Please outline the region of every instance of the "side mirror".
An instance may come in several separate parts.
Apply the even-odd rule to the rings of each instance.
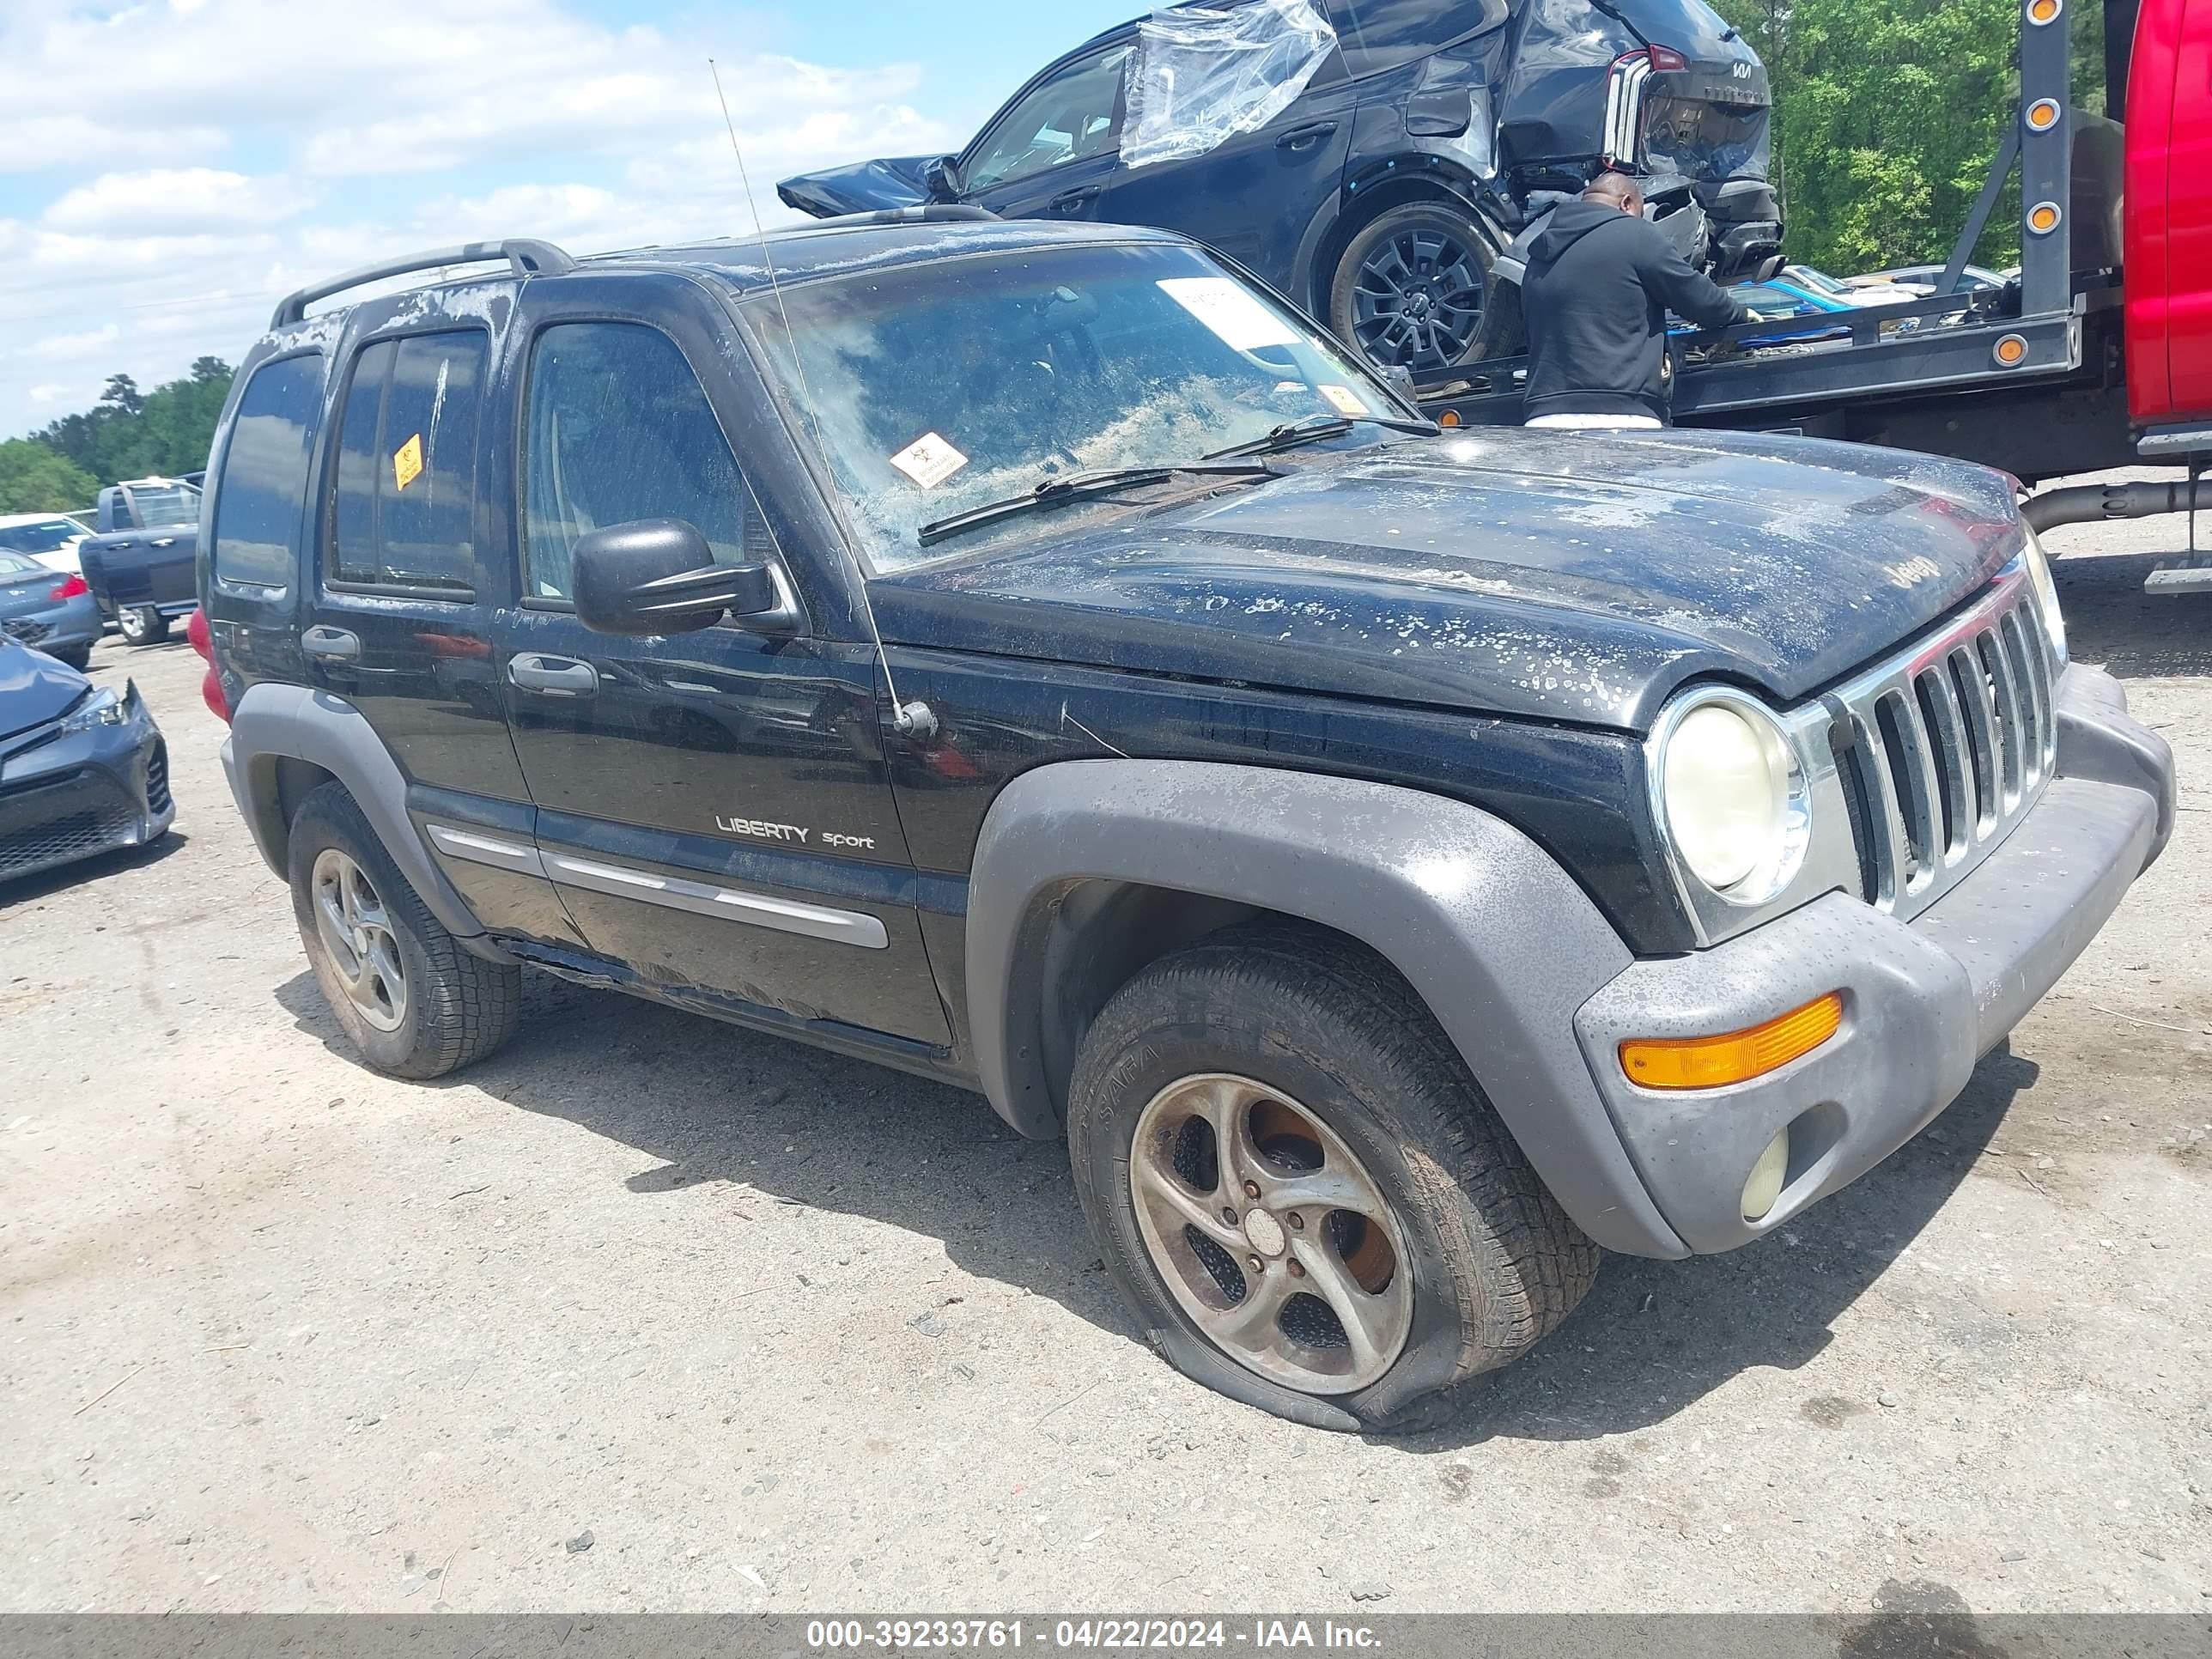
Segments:
[[[961,188],[956,158],[948,155],[938,158],[927,163],[924,169],[923,179],[926,198],[931,203],[949,204],[959,201]]]
[[[709,544],[695,526],[681,520],[647,518],[593,530],[579,538],[572,550],[572,593],[579,618],[593,631],[622,635],[647,635],[695,631],[710,626],[726,612],[757,617],[778,612],[784,607],[774,578],[766,566],[715,564]]]

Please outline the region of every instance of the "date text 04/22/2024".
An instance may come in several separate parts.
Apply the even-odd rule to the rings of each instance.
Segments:
[[[1263,1618],[1243,1626],[1224,1619],[1129,1618],[1038,1619],[811,1620],[805,1629],[807,1649],[825,1653],[842,1650],[1010,1650],[1191,1651],[1240,1648],[1262,1653],[1325,1649],[1374,1652],[1382,1646],[1376,1632],[1368,1626],[1299,1619]]]

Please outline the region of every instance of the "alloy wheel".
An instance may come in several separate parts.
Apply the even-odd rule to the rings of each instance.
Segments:
[[[1412,1322],[1413,1279],[1401,1229],[1377,1184],[1346,1146],[1314,1112],[1267,1085],[1231,1073],[1201,1073],[1175,1081],[1149,1101],[1136,1125],[1128,1172],[1138,1225],[1152,1264],[1183,1313],[1224,1352],[1261,1376],[1310,1394],[1344,1394],[1368,1386],[1386,1373],[1404,1347]]]
[[[1369,252],[1358,267],[1352,294],[1352,324],[1356,343],[1374,362],[1419,370],[1451,366],[1464,360],[1479,327],[1485,296],[1485,270],[1465,234],[1438,225],[1415,225],[1389,236]]]
[[[380,1031],[396,1030],[405,1018],[408,994],[404,963],[393,926],[375,888],[359,865],[338,848],[326,848],[318,855],[313,871],[313,909],[319,937],[349,998],[366,1022]]]

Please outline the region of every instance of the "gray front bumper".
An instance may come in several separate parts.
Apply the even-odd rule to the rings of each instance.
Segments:
[[[2170,835],[2175,805],[2171,749],[2127,715],[2118,684],[2100,671],[2073,666],[2060,678],[2057,775],[2004,842],[1952,891],[1907,924],[1852,896],[1834,893],[1718,946],[1683,957],[1640,961],[1611,981],[1578,1012],[1576,1034],[1614,1127],[1656,1206],[1691,1251],[1719,1252],[1748,1242],[1855,1179],[1927,1125],[1961,1091],[1979,1057],[1998,1044],[2087,945]],[[1752,1027],[1834,990],[1845,1000],[1842,1030],[1813,1053],[1753,1081],[1720,1089],[1658,1092],[1629,1083],[1617,1058],[1620,1042],[1633,1038],[1708,1036]],[[1790,1160],[1782,1199],[1757,1223],[1743,1220],[1740,1194],[1759,1152],[1786,1126],[1791,1129]]]

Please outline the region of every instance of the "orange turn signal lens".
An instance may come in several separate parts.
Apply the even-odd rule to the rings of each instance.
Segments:
[[[2029,22],[2039,26],[2046,25],[2057,19],[2062,9],[2062,0],[2029,0],[2026,10]]]
[[[1620,1061],[1628,1079],[1641,1086],[1656,1090],[1705,1089],[1727,1085],[1765,1075],[1814,1050],[1834,1036],[1842,1024],[1843,1002],[1839,994],[1832,993],[1757,1026],[1723,1035],[1696,1039],[1657,1038],[1626,1041],[1620,1045]]]
[[[2048,131],[2057,124],[2061,112],[2060,106],[2051,99],[2039,99],[2030,104],[2026,112],[2026,123],[2031,130],[2039,132]]]
[[[2054,203],[2039,203],[2031,209],[2027,216],[2027,223],[2031,231],[2039,234],[2047,234],[2057,227],[2060,220],[2060,211]]]
[[[2000,366],[2008,368],[2017,366],[2026,359],[2027,349],[2027,343],[2025,338],[2018,334],[2008,333],[2000,337],[1994,346],[1992,353],[1994,359]]]

